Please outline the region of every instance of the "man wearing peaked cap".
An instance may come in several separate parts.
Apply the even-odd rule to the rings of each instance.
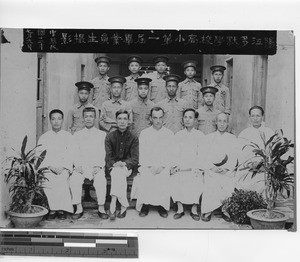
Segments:
[[[108,80],[111,84],[117,82],[117,83],[121,83],[123,85],[126,81],[125,77],[121,76],[112,76],[114,77],[110,77]]]
[[[110,83],[108,82],[108,78],[109,78],[107,74],[110,68],[111,58],[107,56],[100,56],[95,59],[95,60],[99,74],[98,76],[91,80],[94,86],[91,93],[89,101],[96,107],[100,109],[104,101],[107,101],[110,97]]]
[[[210,67],[210,68],[212,72],[212,80],[210,85],[209,83],[209,86],[213,86],[217,88],[219,91],[216,95],[214,104],[215,108],[230,115],[231,111],[230,98],[230,93],[229,88],[222,83],[223,78],[224,76],[224,72],[227,68],[221,65],[215,65]]]
[[[139,73],[141,69],[142,59],[140,56],[134,55],[127,58],[127,60],[128,68],[130,72],[130,75],[126,77],[126,84],[125,84],[123,89],[122,98],[126,101],[130,101],[136,98],[137,96],[137,84],[135,81],[136,79],[140,77],[140,75]]]
[[[171,81],[175,81],[175,82],[179,83],[181,77],[175,74],[170,74],[163,77],[163,79],[167,82]]]
[[[199,90],[203,93],[204,106],[197,109],[198,115],[198,120],[197,129],[202,131],[205,135],[213,132],[216,131],[217,127],[216,123],[216,119],[217,115],[222,112],[214,107],[214,102],[216,94],[219,90],[215,87],[211,86],[206,86],[208,87],[203,87]]]
[[[198,109],[199,106],[201,106],[202,100],[202,93],[200,92],[201,86],[201,84],[194,79],[194,78],[196,74],[196,67],[198,63],[197,61],[191,60],[187,60],[189,61],[185,61],[182,65],[184,69],[184,74],[186,75],[186,79],[183,81],[179,83],[179,87],[177,92],[177,96],[180,98],[184,99],[187,103],[188,108]]]
[[[74,83],[78,90],[78,96],[79,102],[70,108],[69,112],[68,113],[66,124],[67,124],[67,131],[71,132],[73,134],[77,131],[78,131],[84,128],[83,111],[84,108],[89,107],[93,107],[95,108],[88,100],[90,94],[90,90],[94,87],[92,83],[84,81],[81,81],[81,82]],[[95,127],[99,129],[99,112],[97,108],[96,116]]]
[[[174,74],[170,74],[170,75],[163,77],[166,82],[166,87],[165,87],[167,91],[168,97],[157,103],[157,106],[161,107],[164,111],[165,112],[164,119],[165,127],[169,128],[174,133],[176,133],[183,128],[182,123],[183,112],[187,107],[186,101],[182,99],[177,97],[177,93],[178,85],[180,78],[179,76]]]
[[[137,92],[138,96],[136,98],[129,102],[131,106],[133,115],[133,123],[131,127],[131,131],[136,135],[139,136],[141,131],[150,126],[150,112],[153,107],[154,107],[154,103],[150,100],[148,98],[149,89],[149,85],[152,80],[149,78],[138,78],[134,80],[137,84]]]
[[[95,63],[96,61],[97,65],[102,62],[108,64],[106,65],[110,65],[111,61],[111,58],[107,56],[102,56],[95,58]]]
[[[155,71],[151,73],[145,74],[141,77],[148,77],[152,79],[152,81],[150,84],[150,100],[154,102],[155,103],[157,103],[167,97],[167,93],[166,91],[165,84],[166,84],[163,78],[167,73],[167,63],[169,59],[167,56],[162,55],[158,55],[153,58],[153,62],[155,65]]]
[[[128,102],[124,101],[121,97],[122,92],[123,90],[123,86],[126,81],[125,77],[117,75],[117,76],[110,77],[108,80],[110,82],[111,86],[111,99],[105,101],[102,105],[100,117],[100,126],[104,131],[109,132],[113,131],[117,129],[116,116],[116,112],[122,109],[122,110],[126,110],[129,114],[129,125],[131,125],[132,121],[132,113],[131,108]]]

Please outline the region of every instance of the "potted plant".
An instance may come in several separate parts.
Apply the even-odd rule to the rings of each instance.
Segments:
[[[267,203],[267,208],[249,211],[247,214],[250,218],[252,227],[256,229],[282,229],[289,217],[283,213],[276,210],[274,210],[275,201],[277,200],[278,194],[286,192],[288,198],[293,186],[294,179],[293,178],[294,174],[289,172],[287,166],[294,162],[294,157],[290,156],[286,157],[285,155],[289,150],[289,149],[294,147],[293,143],[285,137],[283,137],[283,133],[281,129],[280,132],[277,132],[266,141],[264,133],[260,133],[264,145],[262,148],[258,145],[252,142],[249,146],[253,147],[253,152],[256,158],[259,156],[261,160],[257,163],[253,164],[249,170],[252,174],[252,178],[255,176],[260,175],[264,177],[265,185],[264,196]]]
[[[235,189],[231,196],[225,199],[222,203],[223,205],[222,209],[224,209],[230,216],[230,217],[234,223],[239,224],[250,224],[250,219],[247,215],[247,212],[254,209],[262,209],[267,207],[266,201],[264,200],[263,196],[255,191],[241,190]]]
[[[46,150],[36,156],[36,149],[39,145],[26,152],[27,135],[23,140],[20,152],[15,151],[17,155],[8,157],[6,161],[10,162],[10,167],[4,170],[5,182],[9,184],[9,191],[12,200],[10,205],[10,209],[7,213],[15,227],[22,228],[29,228],[36,227],[48,212],[46,208],[38,205],[34,205],[34,199],[44,197],[42,184],[46,180],[44,172],[47,168],[39,168],[46,155]]]

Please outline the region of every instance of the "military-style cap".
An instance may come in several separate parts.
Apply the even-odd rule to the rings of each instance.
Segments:
[[[107,80],[111,83],[117,82],[123,84],[127,81],[126,80],[125,77],[121,76],[115,76],[111,77]]]
[[[218,91],[219,90],[215,87],[211,86],[206,86],[208,87],[203,87],[199,90],[201,91],[203,95],[207,93],[211,93],[215,95]]]
[[[133,56],[135,55],[129,57],[127,58],[127,62],[128,66],[131,62],[136,62],[140,64],[141,65],[143,61],[141,57],[139,56],[135,56],[137,55]]]
[[[158,62],[163,62],[167,63],[169,60],[170,59],[166,56],[162,55],[157,55],[159,56],[155,56],[153,59],[153,61],[156,65]]]
[[[194,67],[196,70],[196,67],[198,63],[197,61],[193,60],[190,60],[183,62],[182,65],[185,70],[187,67]]]
[[[99,56],[101,57],[97,57],[95,60],[95,61],[97,64],[97,65],[101,62],[107,63],[109,65],[111,61],[111,58],[107,56]]]
[[[144,84],[149,85],[149,84],[152,80],[153,79],[142,77],[144,78],[138,78],[133,81],[137,82],[137,85],[141,85]]]
[[[219,71],[223,73],[226,69],[226,67],[221,65],[213,65],[215,66],[211,66],[210,69],[213,71],[211,72]]]
[[[83,90],[91,91],[89,90],[95,86],[92,84],[92,83],[84,81],[79,82],[75,83],[76,87],[77,85],[78,91]]]
[[[167,82],[172,81],[176,81],[178,84],[179,82],[181,78],[181,77],[175,74],[170,74],[163,77],[163,79]]]

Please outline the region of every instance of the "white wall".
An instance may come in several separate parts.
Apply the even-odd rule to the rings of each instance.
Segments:
[[[12,43],[1,44],[1,89],[0,118],[0,134],[1,138],[0,149],[0,153],[1,173],[6,166],[2,163],[5,158],[13,153],[11,148],[18,150],[25,135],[28,135],[28,146],[31,147],[35,145],[35,126],[36,120],[35,116],[36,104],[36,88],[37,82],[36,78],[37,70],[37,53],[22,53],[21,49],[22,45],[22,30],[18,29],[4,29],[5,37]],[[0,226],[6,222],[3,211],[7,209],[9,201],[7,190],[7,186],[3,183],[3,176],[0,179],[0,189],[1,193],[0,204]]]

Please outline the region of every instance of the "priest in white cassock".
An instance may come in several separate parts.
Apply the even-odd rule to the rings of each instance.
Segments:
[[[264,139],[266,143],[274,133],[274,131],[264,125],[263,119],[264,115],[264,111],[262,107],[258,106],[252,106],[249,111],[249,115],[251,126],[245,129],[240,133],[238,137],[240,145],[239,164],[239,168],[237,172],[237,184],[236,186],[238,189],[251,190],[261,193],[265,190],[265,181],[263,173],[258,173],[251,179],[252,174],[249,170],[249,168],[255,168],[259,163],[261,158],[253,153],[253,147],[249,146],[252,142],[256,144],[261,148],[264,148]]]
[[[131,199],[137,199],[136,208],[141,217],[147,216],[149,211],[149,205],[158,206],[158,211],[161,217],[167,218],[168,214],[168,211],[170,207],[170,178],[171,156],[171,144],[173,140],[173,132],[163,126],[163,122],[164,112],[162,108],[158,107],[151,108],[150,118],[152,125],[142,131],[139,138],[140,142],[139,153],[140,151],[140,163],[139,174],[134,179],[131,195]]]
[[[96,118],[96,109],[92,107],[83,108],[83,116],[85,127],[81,130],[74,133],[75,155],[74,166],[74,171],[70,178],[70,185],[72,196],[72,204],[75,205],[75,212],[72,217],[74,219],[79,219],[83,214],[83,208],[81,203],[82,193],[82,186],[85,178],[95,181],[93,183],[96,193],[98,205],[98,216],[102,219],[109,219],[104,208],[106,193],[106,188],[107,182],[105,176],[105,172],[104,168],[105,164],[105,141],[106,133],[94,127],[94,125]]]
[[[234,192],[235,182],[235,168],[237,164],[238,144],[237,138],[233,135],[227,132],[229,119],[227,114],[223,113],[219,113],[217,116],[217,131],[216,131],[205,136],[205,152],[206,156],[205,159],[204,188],[201,205],[201,219],[206,222],[210,221],[213,211],[221,207],[222,206],[222,202]],[[231,220],[228,213],[222,210],[222,218],[229,223]]]
[[[193,205],[190,214],[194,220],[199,221],[200,217],[197,211],[200,197],[203,191],[203,166],[200,160],[204,158],[204,152],[202,149],[205,138],[205,136],[201,131],[194,128],[195,120],[197,122],[198,114],[194,109],[190,108],[183,111],[183,123],[185,128],[175,134],[173,146],[174,147],[173,156],[173,165],[171,169],[171,184],[170,182],[171,190],[171,196],[174,202],[177,203],[178,210],[174,215],[174,219],[179,219],[185,214],[183,204]]]
[[[49,171],[46,171],[45,175],[48,180],[45,180],[44,185],[44,192],[47,197],[50,210],[48,217],[49,220],[57,218],[60,219],[66,219],[66,212],[74,213],[71,201],[71,196],[69,188],[69,177],[73,167],[73,138],[71,134],[61,129],[64,119],[64,115],[62,111],[58,109],[55,109],[50,112],[49,117],[52,129],[41,136],[38,142],[42,151],[47,150],[46,155],[44,160],[41,165],[41,167],[47,167]]]

